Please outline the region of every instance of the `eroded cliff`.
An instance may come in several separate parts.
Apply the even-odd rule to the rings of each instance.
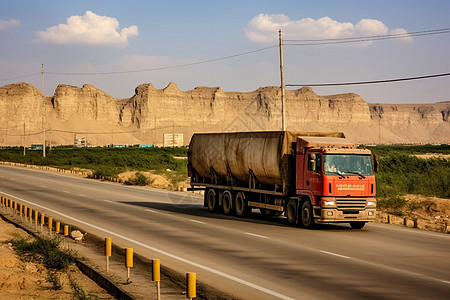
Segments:
[[[74,137],[84,136],[91,144],[100,145],[113,143],[118,144],[162,144],[164,133],[183,133],[185,145],[189,142],[191,135],[195,132],[204,132],[266,130],[279,130],[281,126],[281,104],[280,89],[276,87],[263,87],[251,92],[225,92],[219,87],[200,87],[184,92],[179,90],[175,83],[170,83],[165,89],[157,89],[151,84],[141,84],[135,90],[135,95],[129,99],[119,100],[90,85],[85,85],[81,88],[67,85],[59,85],[52,97],[45,97],[34,87],[24,82],[0,87],[1,136],[0,141],[1,145],[19,145],[24,143],[23,134],[24,123],[26,133],[25,144],[42,143],[43,137],[38,134],[45,128],[47,132],[46,140],[54,144],[72,144]],[[286,124],[288,130],[311,131],[343,131],[349,138],[358,143],[450,143],[450,102],[414,105],[384,104],[368,104],[357,94],[346,94],[319,96],[309,86],[296,90],[286,90]]]

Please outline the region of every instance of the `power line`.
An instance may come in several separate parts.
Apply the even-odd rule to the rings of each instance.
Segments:
[[[57,129],[46,129],[45,132],[51,132],[66,133],[74,134],[97,135],[112,135],[127,134],[140,133],[151,132],[155,130],[160,130],[176,128],[183,128],[183,125],[169,125],[167,126],[161,126],[145,130],[141,130],[119,131],[104,131],[100,132],[80,131],[63,130]],[[6,135],[10,137],[22,137],[27,136],[25,137],[40,135],[44,134],[44,130],[33,132],[22,134],[12,134],[8,133],[3,135]],[[0,137],[3,130],[10,131],[18,131],[17,127],[13,128],[2,128],[0,125]]]
[[[137,70],[120,71],[106,72],[89,72],[79,73],[57,72],[45,72],[45,74],[58,75],[112,75],[123,74],[155,71],[178,68],[197,65],[209,63],[233,58],[267,50],[272,48],[277,47],[277,45],[273,45],[267,47],[245,52],[227,56],[213,59],[196,62],[169,66],[153,68]]]
[[[113,75],[134,73],[147,72],[178,68],[191,66],[209,63],[224,60],[255,53],[270,49],[278,46],[276,45],[270,46],[254,50],[217,58],[196,62],[162,67],[145,69],[137,70],[119,71],[105,72],[47,72],[41,72],[9,78],[1,79],[0,78],[0,82],[29,77],[43,74],[56,75],[67,75],[71,76],[84,75]]]
[[[444,73],[440,74],[428,75],[423,76],[411,77],[404,78],[390,79],[385,80],[365,81],[357,82],[335,83],[325,83],[303,84],[286,84],[286,86],[314,86],[318,87],[329,86],[340,86],[357,85],[374,84],[387,83],[405,81],[418,80],[423,79],[434,78],[439,77],[450,76],[450,73]]]
[[[0,79],[0,82],[12,80],[19,79],[23,78],[30,77],[34,76],[39,75],[42,73],[40,72],[31,74],[25,75],[23,75],[15,77],[8,78],[2,79]]]
[[[436,29],[423,31],[411,32],[400,33],[396,34],[382,35],[369,36],[361,37],[339,38],[333,39],[314,39],[310,40],[306,39],[285,39],[285,45],[294,46],[304,46],[325,45],[336,44],[355,43],[372,41],[393,39],[408,38],[410,37],[421,36],[440,34],[450,33],[450,28],[445,28],[441,29]]]

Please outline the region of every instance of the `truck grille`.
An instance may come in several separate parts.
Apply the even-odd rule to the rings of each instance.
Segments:
[[[337,209],[344,212],[349,214],[358,212],[365,209],[366,204],[366,200],[364,199],[356,199],[346,198],[344,199],[336,199]]]

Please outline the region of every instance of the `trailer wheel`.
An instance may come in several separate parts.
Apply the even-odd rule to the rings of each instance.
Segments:
[[[216,192],[214,189],[210,189],[207,191],[206,198],[206,202],[208,209],[209,212],[217,212],[218,208],[218,201]]]
[[[307,200],[302,203],[301,214],[300,216],[301,220],[301,224],[304,228],[308,229],[312,229],[314,226],[315,225],[314,220],[312,205],[310,201],[308,200]]]
[[[244,218],[249,216],[251,212],[251,208],[249,207],[244,193],[243,192],[239,192],[236,194],[235,201],[235,208],[236,214],[239,218],[240,217]]]
[[[227,190],[225,190],[222,195],[222,201],[223,211],[225,215],[230,215],[232,212],[232,202],[233,198],[231,192]]]
[[[289,225],[294,226],[296,225],[297,221],[297,200],[291,199],[290,201],[289,199],[286,209],[286,215]]]
[[[362,229],[365,225],[366,222],[362,222],[354,221],[355,222],[350,222],[350,225],[352,229]]]

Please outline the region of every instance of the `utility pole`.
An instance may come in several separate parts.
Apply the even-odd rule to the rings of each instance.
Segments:
[[[26,156],[26,152],[25,139],[25,121],[23,124],[23,148],[24,146],[23,152],[24,150],[23,155]]]
[[[45,124],[45,111],[46,113],[45,106],[45,94],[44,75],[44,64],[41,65],[42,81],[42,93],[44,97],[43,102],[43,112],[42,119],[43,137],[43,157],[46,157],[46,147]]]
[[[285,88],[283,70],[283,61],[282,42],[282,31],[280,28],[278,32],[279,34],[279,41],[280,61],[280,66],[281,86],[281,99],[282,119],[282,131],[286,131],[285,116]]]
[[[41,65],[42,82],[42,93],[45,97],[45,93],[44,78],[44,64]]]

